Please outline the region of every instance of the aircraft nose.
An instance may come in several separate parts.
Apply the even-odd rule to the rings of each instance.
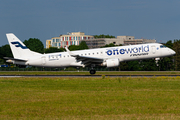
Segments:
[[[171,49],[170,52],[173,56],[174,55],[177,53],[175,51]]]

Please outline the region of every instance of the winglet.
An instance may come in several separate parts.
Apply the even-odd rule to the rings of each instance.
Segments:
[[[73,57],[76,57],[77,55],[72,53],[67,47],[67,45],[65,48],[69,55]]]

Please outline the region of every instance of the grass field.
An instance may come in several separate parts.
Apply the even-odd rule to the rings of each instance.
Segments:
[[[22,78],[24,77],[16,78],[0,78],[0,119],[16,119],[29,120],[34,119],[36,120],[43,119],[47,120],[52,119],[60,119],[64,120],[69,119],[79,120],[90,119],[134,119],[161,119],[165,120],[174,119],[180,119],[180,77],[169,77],[137,78],[114,78],[106,77],[102,76],[102,78]]]
[[[0,71],[0,75],[90,75],[89,71],[80,72],[76,71]],[[180,75],[180,71],[97,71],[95,75]]]

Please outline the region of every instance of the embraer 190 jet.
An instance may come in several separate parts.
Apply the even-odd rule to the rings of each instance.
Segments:
[[[139,60],[145,59],[158,58],[172,56],[176,54],[173,50],[161,44],[157,43],[143,44],[124,46],[109,47],[105,48],[90,49],[84,50],[70,51],[67,47],[65,48],[67,52],[61,52],[46,54],[42,54],[32,51],[25,46],[14,34],[10,33],[6,35],[9,43],[13,54],[14,58],[11,58],[5,57],[6,60],[7,58],[7,62],[20,65],[32,66],[43,67],[57,67],[55,68],[64,67],[84,67],[88,66],[91,67],[90,74],[95,74],[96,72],[97,71],[93,68],[96,66],[105,66],[109,68],[110,67],[118,67],[122,61],[126,61]]]

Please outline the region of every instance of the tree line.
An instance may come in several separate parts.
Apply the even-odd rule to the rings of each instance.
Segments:
[[[141,60],[131,61],[125,62],[121,62],[119,68],[111,68],[113,69],[117,69],[123,71],[171,71],[175,70],[176,71],[180,71],[180,40],[177,39],[173,41],[171,40],[167,41],[164,45],[172,49],[176,52],[176,55],[174,56],[162,58],[159,59],[161,60],[156,61],[155,59]],[[47,49],[43,47],[45,46],[43,44],[39,39],[35,38],[31,38],[28,40],[26,40],[23,42],[30,50],[41,53],[47,53],[60,52],[67,51],[63,48],[61,48],[51,47]],[[0,47],[0,64],[5,63],[5,60],[2,58],[5,57],[13,57],[11,50],[9,45],[4,45]],[[78,45],[73,45],[69,46],[69,51],[78,50],[88,49],[88,46],[87,46],[85,41],[83,41],[77,46]],[[111,47],[116,46],[112,43],[110,44],[103,46],[105,47]],[[109,35],[104,35],[105,37],[109,37]],[[103,35],[99,35],[100,38]],[[98,37],[97,34],[96,36]]]

